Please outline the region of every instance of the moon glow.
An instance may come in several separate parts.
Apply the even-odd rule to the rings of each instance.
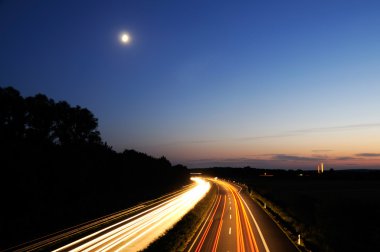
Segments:
[[[127,33],[122,33],[120,37],[120,41],[124,44],[128,44],[130,42],[130,38],[131,39],[129,34]]]

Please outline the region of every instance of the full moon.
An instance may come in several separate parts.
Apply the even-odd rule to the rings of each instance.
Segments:
[[[127,33],[122,33],[120,37],[121,42],[124,44],[128,44],[130,41],[130,35]]]

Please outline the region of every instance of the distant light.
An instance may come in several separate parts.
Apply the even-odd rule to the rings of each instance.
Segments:
[[[123,44],[127,44],[129,43],[131,39],[129,34],[127,33],[123,33],[120,35],[120,39]]]

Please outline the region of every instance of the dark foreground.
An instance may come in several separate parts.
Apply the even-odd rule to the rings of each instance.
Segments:
[[[41,94],[30,97],[22,97],[18,91],[10,87],[0,89],[0,214],[0,250],[100,217],[123,210],[140,202],[156,198],[190,183],[187,168],[181,165],[173,166],[165,157],[157,158],[131,150],[116,152],[106,143],[102,141],[100,133],[97,129],[98,120],[88,109],[71,105],[64,101],[57,102]]]
[[[301,171],[267,171],[256,169],[222,169],[208,169],[202,171],[216,176],[227,177],[246,183],[252,191],[253,190],[280,207],[292,220],[293,232],[301,233],[307,247],[313,251],[380,251],[380,214],[380,171],[331,171],[318,176],[313,172],[302,172],[303,176],[299,176]],[[265,173],[275,176],[261,176]]]

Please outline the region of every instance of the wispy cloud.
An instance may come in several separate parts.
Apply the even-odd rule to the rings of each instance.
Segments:
[[[317,150],[312,150],[312,152],[319,153],[330,152],[334,150],[326,149],[319,149]]]
[[[344,125],[328,127],[313,128],[303,129],[299,129],[290,131],[286,131],[282,133],[273,135],[261,136],[252,137],[248,137],[237,139],[238,140],[244,141],[251,140],[256,140],[274,138],[288,137],[301,135],[308,134],[318,133],[329,132],[333,132],[345,130],[359,130],[373,128],[380,128],[380,123],[368,123],[366,124],[360,124]],[[333,151],[328,149],[324,149],[322,150],[313,150],[313,152],[326,152]]]
[[[328,127],[313,128],[303,129],[299,129],[290,131],[286,131],[282,133],[270,135],[258,136],[253,136],[234,139],[237,141],[243,141],[260,140],[276,138],[290,137],[295,136],[306,134],[318,133],[325,132],[334,132],[344,130],[356,130],[372,128],[380,128],[380,123],[369,123],[365,124],[360,124],[344,125]],[[322,150],[313,150],[313,152],[326,152],[333,151],[328,149],[324,149]]]
[[[280,154],[264,154],[260,155],[257,155],[253,158],[242,157],[230,158],[222,158],[220,159],[216,158],[191,160],[187,160],[186,164],[190,167],[241,167],[248,166],[260,168],[266,168],[303,169],[313,169],[317,162],[323,161],[327,163],[328,167],[332,167],[340,169],[349,167],[366,168],[370,169],[373,168],[377,168],[378,166],[371,164],[366,164],[362,162],[366,158],[357,155],[349,156],[341,156],[313,155],[309,156]],[[375,154],[380,156],[378,153],[358,153],[361,154]]]
[[[249,136],[237,138],[207,139],[203,139],[187,140],[169,143],[167,145],[195,144],[206,144],[210,143],[231,142],[241,142],[259,140],[263,140],[281,138],[290,137],[308,134],[328,132],[333,132],[345,130],[357,130],[373,128],[380,128],[380,123],[369,123],[365,124],[360,124],[344,125],[328,127],[313,128],[292,130],[293,131],[285,131],[281,133],[271,135],[267,135]],[[328,149],[322,149],[320,150],[312,150],[312,152],[329,152],[333,150]]]
[[[242,167],[246,166],[259,167],[270,167],[273,165],[269,163],[272,160],[255,159],[251,158],[247,158],[241,157],[243,158],[233,158],[215,159],[209,158],[211,159],[203,159],[189,160],[184,163],[186,163],[191,167],[215,167],[219,166],[223,167],[227,166],[234,167]]]
[[[380,153],[360,153],[356,154],[356,156],[363,157],[380,157]]]
[[[356,160],[360,159],[361,158],[357,158],[350,156],[343,156],[341,157],[337,157],[332,159],[334,160],[341,161]]]
[[[306,129],[302,129],[291,131],[289,132],[300,133],[308,133],[327,132],[345,130],[355,130],[372,128],[376,128],[380,127],[380,123],[368,123],[366,124],[358,124],[344,125],[328,127],[312,128]]]
[[[326,158],[324,157],[317,157],[311,156],[313,157],[303,156],[298,156],[282,154],[276,154],[272,156],[272,160],[285,161],[321,161],[319,160]]]
[[[253,136],[238,138],[232,140],[237,141],[247,141],[258,140],[267,139],[278,138],[289,137],[294,136],[299,134],[295,133],[283,133],[281,134],[268,135],[260,136]]]

